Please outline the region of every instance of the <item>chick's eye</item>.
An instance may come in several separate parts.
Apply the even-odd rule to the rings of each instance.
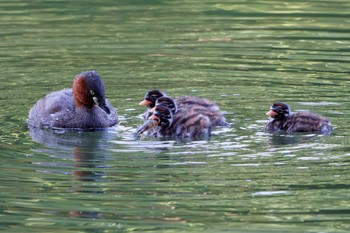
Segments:
[[[90,94],[93,95],[95,95],[95,92],[92,90],[90,90]]]

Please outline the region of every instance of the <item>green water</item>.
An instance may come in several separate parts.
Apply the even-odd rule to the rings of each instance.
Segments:
[[[69,1],[39,0],[35,1],[0,1],[0,69],[1,73],[0,150],[0,231],[8,232],[227,232],[348,232],[350,228],[349,121],[350,113],[349,88],[350,58],[350,1],[287,1],[226,1],[139,1]],[[26,124],[28,111],[34,102],[49,92],[71,86],[73,77],[80,72],[95,69],[105,81],[107,99],[119,110],[120,126],[101,132],[75,132],[29,131]],[[227,129],[217,129],[209,141],[177,142],[173,140],[159,141],[148,138],[133,139],[131,135],[142,121],[140,115],[146,110],[138,105],[147,90],[157,88],[164,90],[171,96],[191,95],[209,98],[218,104],[232,127]],[[336,129],[331,136],[306,135],[276,136],[263,133],[263,127],[267,120],[265,114],[272,102],[277,100],[288,102],[294,110],[307,110],[319,113],[329,118]]]

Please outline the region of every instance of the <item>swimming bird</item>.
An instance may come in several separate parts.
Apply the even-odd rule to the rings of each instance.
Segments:
[[[116,112],[114,108],[105,97],[104,83],[96,71],[86,71],[75,76],[72,88],[67,88],[62,90],[49,93],[44,97],[38,100],[30,110],[28,117],[28,125],[41,128],[57,128],[80,129],[84,130],[89,129],[97,129],[110,127],[118,123]]]
[[[154,137],[172,137],[177,138],[188,139],[208,137],[211,135],[211,128],[212,128],[210,120],[207,116],[197,112],[190,108],[184,108],[180,109],[173,115],[172,110],[165,106],[155,106],[154,112],[144,124],[138,128],[135,134],[137,136],[141,135],[143,132],[148,131],[148,135]]]
[[[265,114],[270,118],[270,121],[266,124],[265,129],[266,132],[284,132],[288,133],[305,132],[313,132],[323,134],[329,134],[333,129],[328,119],[320,115],[314,113],[308,112],[295,112],[293,113],[288,105],[282,102],[277,102],[272,104],[269,111]]]
[[[191,108],[199,113],[207,116],[210,120],[213,127],[218,126],[229,126],[220,110],[218,105],[208,99],[190,96],[185,96],[183,97],[175,98],[175,102],[178,109],[187,108],[185,109]],[[144,119],[148,119],[151,115],[149,111],[151,109],[155,106],[158,99],[166,97],[170,98],[165,93],[158,90],[150,90],[145,96],[144,100],[140,102],[140,105],[148,106],[149,108],[144,115]],[[163,105],[170,101],[166,98],[161,100]]]

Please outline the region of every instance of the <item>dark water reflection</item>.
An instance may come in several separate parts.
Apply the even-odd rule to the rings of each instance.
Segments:
[[[0,185],[1,189],[0,230],[6,232],[113,232],[142,231],[177,232],[349,232],[349,219],[349,138],[350,97],[348,93],[349,79],[349,15],[346,11],[350,5],[347,1],[243,1],[109,1],[49,1],[43,0],[27,3],[15,1],[0,2],[0,58],[2,102],[0,136]],[[89,132],[71,132],[28,129],[26,123],[28,111],[35,101],[49,92],[71,86],[73,77],[82,71],[96,69],[105,82],[107,99],[119,110],[120,126],[103,131]],[[167,91],[171,97],[190,95],[209,98],[219,104],[232,128],[217,128],[210,139],[185,142],[173,140],[155,140],[145,137],[134,139],[131,135],[143,120],[139,117],[145,109],[138,106],[146,91],[155,88]],[[296,111],[313,111],[329,118],[335,129],[330,136],[308,135],[273,135],[264,133],[265,113],[273,101],[285,101]]]
[[[105,151],[108,147],[108,141],[113,140],[115,133],[112,129],[91,132],[56,130],[44,130],[32,127],[31,126],[29,133],[33,141],[43,144],[48,148],[38,150],[37,153],[43,153],[52,158],[67,158],[71,160],[69,164],[65,163],[51,162],[36,162],[32,163],[37,167],[36,172],[52,174],[70,174],[72,178],[72,186],[68,187],[72,193],[104,194],[103,187],[105,173],[104,170],[106,168],[105,161],[108,155]],[[101,213],[98,211],[77,209],[69,211],[69,216],[76,217],[90,218],[95,219],[101,217]],[[64,173],[59,170],[63,168],[67,169]],[[60,151],[65,153],[59,153]]]

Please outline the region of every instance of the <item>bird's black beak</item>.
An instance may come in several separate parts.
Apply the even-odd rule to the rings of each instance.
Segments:
[[[105,99],[102,99],[95,97],[93,98],[95,103],[108,114],[112,113],[111,112],[107,105],[105,101]]]

